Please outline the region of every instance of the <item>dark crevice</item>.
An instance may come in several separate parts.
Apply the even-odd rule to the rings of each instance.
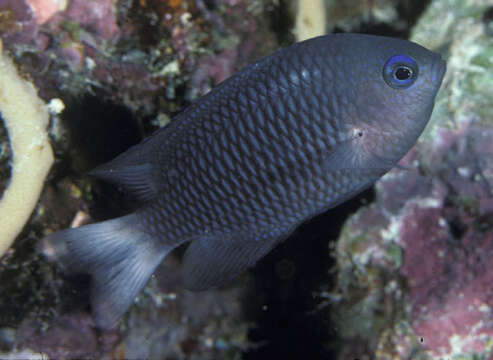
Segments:
[[[10,145],[6,128],[4,126],[4,122],[0,115],[0,199],[8,184],[11,174],[12,152]]]
[[[455,217],[455,218],[449,220],[448,223],[450,231],[451,234],[454,239],[458,240],[462,239],[468,228],[467,225],[462,222],[459,217]]]
[[[483,14],[482,21],[485,27],[485,31],[487,35],[492,36],[493,36],[493,6],[490,6],[485,10]]]
[[[432,0],[401,0],[397,6],[397,11],[400,19],[403,19],[406,23],[406,37],[408,37],[411,30],[425,11],[430,4]]]
[[[71,148],[66,151],[66,157],[57,166],[65,171],[57,176],[62,176],[72,175],[78,181],[83,181],[87,176],[87,172],[96,166],[105,163],[139,142],[143,138],[141,127],[137,120],[128,109],[122,106],[102,101],[96,97],[88,96],[79,101],[73,101],[64,113],[62,118]],[[94,219],[99,221],[123,215],[135,209],[136,200],[124,192],[122,188],[105,182],[94,179],[88,203],[91,215]]]
[[[129,109],[123,106],[103,101],[96,96],[87,96],[79,101],[73,101],[68,104],[66,109],[62,114],[62,119],[64,126],[68,132],[69,142],[71,146],[72,162],[82,167],[73,170],[86,171],[93,167],[108,161],[138,142],[143,138],[137,121]]]
[[[334,343],[337,339],[337,334],[329,320],[327,308],[322,311],[315,311],[320,301],[314,294],[323,289],[331,289],[335,284],[335,278],[329,276],[329,271],[335,265],[329,250],[330,242],[336,241],[345,221],[363,205],[375,200],[373,187],[349,201],[313,219],[296,230],[294,234],[262,260],[257,265],[252,271],[254,279],[247,295],[244,299],[245,319],[257,325],[250,331],[249,340],[259,345],[244,354],[244,360],[281,359],[322,359],[335,358]]]
[[[278,43],[282,46],[286,46],[295,41],[294,35],[292,31],[294,24],[295,19],[294,19],[290,10],[293,2],[285,0],[281,0],[277,2],[271,2],[266,8],[267,16],[270,21],[270,27],[271,31],[277,35],[277,39]]]
[[[407,39],[409,38],[411,29],[415,25],[430,3],[430,0],[420,0],[416,1],[404,0],[400,0],[396,6],[397,14],[397,21],[389,23],[380,22],[370,16],[368,20],[353,28],[350,32],[368,34],[394,37]],[[336,27],[333,32],[346,32],[346,30]],[[400,24],[397,26],[394,24]]]

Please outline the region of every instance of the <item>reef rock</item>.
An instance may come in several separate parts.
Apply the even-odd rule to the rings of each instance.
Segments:
[[[411,40],[442,53],[448,62],[448,68],[430,123],[418,143],[401,162],[403,169],[394,169],[376,184],[376,201],[350,218],[336,247],[339,277],[337,288],[331,296],[337,300],[332,311],[339,326],[341,337],[347,341],[348,348],[357,339],[368,343],[366,353],[343,352],[355,356],[371,355],[378,359],[405,358],[460,359],[486,358],[491,355],[493,340],[493,259],[490,254],[493,249],[493,141],[493,98],[493,8],[491,2],[481,0],[462,2],[450,0],[434,0],[412,32]]]

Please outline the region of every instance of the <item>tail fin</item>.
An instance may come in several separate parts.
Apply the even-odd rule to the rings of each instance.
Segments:
[[[51,234],[43,240],[45,245],[44,249],[52,249],[53,254],[45,253],[48,257],[53,257],[69,270],[81,273],[88,273],[92,275],[91,294],[91,302],[94,319],[98,327],[107,329],[113,327],[130,306],[136,296],[145,285],[155,269],[172,249],[161,244],[148,233],[142,230],[138,223],[137,214],[132,214],[123,217],[78,228],[59,231]]]

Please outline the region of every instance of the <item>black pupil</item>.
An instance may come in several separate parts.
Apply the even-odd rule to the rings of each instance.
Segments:
[[[399,81],[408,80],[412,75],[412,70],[406,67],[400,67],[395,71],[395,75],[396,79],[401,80]]]

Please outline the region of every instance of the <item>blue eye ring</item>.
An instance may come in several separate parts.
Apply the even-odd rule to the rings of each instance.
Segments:
[[[384,66],[383,71],[383,76],[386,83],[391,87],[397,89],[404,89],[409,87],[416,81],[418,74],[418,68],[417,64],[414,59],[408,56],[404,55],[394,55],[388,59]]]

